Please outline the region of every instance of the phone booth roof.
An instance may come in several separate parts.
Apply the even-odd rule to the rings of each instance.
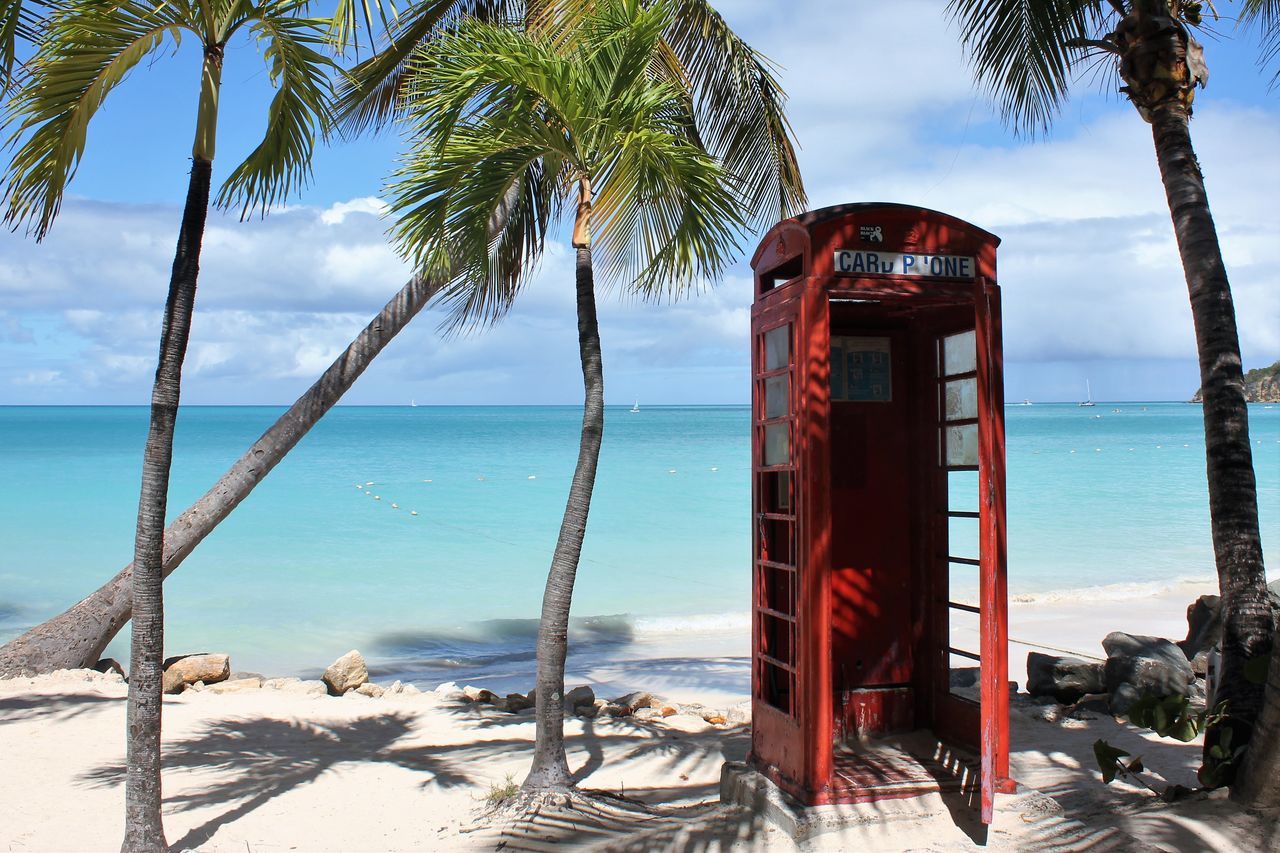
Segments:
[[[927,297],[930,292],[944,293],[953,289],[947,286],[980,278],[995,284],[997,236],[957,217],[922,207],[897,203],[871,202],[829,206],[780,221],[765,234],[750,263],[757,274],[755,300],[763,299],[774,287],[797,277],[821,278],[838,287],[851,283],[853,278],[898,279],[898,286],[887,288],[900,294]]]

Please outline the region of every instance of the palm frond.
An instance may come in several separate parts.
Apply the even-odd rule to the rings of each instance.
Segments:
[[[1264,68],[1280,59],[1280,0],[1243,0],[1242,8],[1238,17],[1238,25],[1245,27],[1257,27],[1261,32],[1261,55],[1258,62]],[[1272,80],[1272,86],[1280,84],[1280,69],[1276,70]]]
[[[776,67],[733,32],[718,12],[705,0],[678,0],[665,37],[674,55],[679,57],[692,88],[698,130],[708,152],[721,162],[725,171],[736,178],[749,210],[753,211],[753,225],[764,226],[805,209],[807,199],[796,156],[794,134],[785,114],[786,96],[776,76]]]
[[[13,71],[17,62],[19,42],[36,43],[39,39],[39,33],[43,20],[53,7],[49,0],[0,0],[0,94],[7,92],[13,81]]]
[[[176,48],[186,24],[175,5],[159,6],[128,0],[112,4],[88,4],[57,13],[50,19],[39,49],[31,61],[31,72],[13,98],[5,128],[13,128],[6,147],[14,151],[5,175],[3,197],[4,223],[13,229],[25,224],[38,240],[43,238],[57,215],[65,188],[73,176],[85,148],[88,123],[109,94],[140,61],[171,37]]]
[[[957,25],[977,81],[995,102],[1002,120],[1015,131],[1031,135],[1044,134],[1067,98],[1076,63],[1087,52],[1072,43],[1097,38],[1102,22],[1113,10],[1110,4],[1095,0],[949,0],[946,15]]]
[[[356,134],[369,130],[379,131],[396,117],[401,94],[407,85],[407,61],[413,51],[439,33],[446,31],[468,18],[484,22],[510,24],[518,20],[523,3],[518,0],[423,0],[408,7],[401,16],[387,23],[381,49],[346,72],[339,83],[337,104],[335,110],[344,133]]]
[[[249,27],[256,39],[263,44],[270,80],[278,89],[269,106],[264,139],[232,172],[218,194],[217,205],[224,208],[240,206],[243,219],[256,208],[264,212],[304,186],[311,176],[311,159],[317,132],[326,134],[331,126],[332,74],[337,66],[325,53],[324,21],[296,16],[290,10],[284,13],[268,4],[250,13]]]

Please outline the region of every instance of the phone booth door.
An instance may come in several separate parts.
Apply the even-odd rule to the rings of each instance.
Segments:
[[[973,326],[937,336],[938,434],[942,529],[940,537],[946,594],[945,612],[938,615],[938,632],[948,665],[942,670],[936,724],[949,739],[974,746],[982,757],[979,783],[982,822],[992,822],[995,792],[1009,789],[1007,731],[1001,723],[1008,714],[1004,502],[1005,491],[1003,395],[998,290],[981,281],[977,283]]]
[[[797,431],[799,398],[797,367],[799,298],[775,299],[757,319],[752,351],[754,392],[753,428],[756,432],[753,465],[753,679],[758,711],[754,721],[753,754],[760,763],[794,773],[805,765],[801,726],[802,706],[798,688],[801,628],[799,577],[799,438]]]

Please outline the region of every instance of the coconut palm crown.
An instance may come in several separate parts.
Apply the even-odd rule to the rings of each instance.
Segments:
[[[719,274],[735,255],[751,201],[699,141],[691,102],[684,92],[652,71],[674,4],[611,0],[601,3],[574,34],[575,43],[567,50],[556,35],[526,32],[469,18],[448,34],[421,45],[406,62],[412,80],[402,96],[410,148],[389,184],[390,208],[398,220],[393,231],[403,251],[420,269],[434,273],[453,271],[439,298],[451,308],[454,323],[493,322],[507,311],[541,252],[548,230],[566,208],[574,212],[574,246],[592,245],[606,279],[651,299],[676,296]],[[505,227],[491,240],[490,221],[500,209],[507,213]]]
[[[38,240],[46,235],[58,213],[66,187],[73,177],[85,149],[88,124],[111,92],[141,61],[188,36],[197,39],[203,51],[193,159],[212,161],[215,152],[217,115],[224,49],[228,41],[243,29],[261,44],[271,83],[278,89],[268,108],[266,132],[260,144],[229,174],[216,200],[220,206],[265,211],[300,189],[310,178],[310,160],[316,138],[329,127],[333,60],[325,53],[328,22],[304,16],[310,3],[295,0],[170,0],[160,4],[128,0],[114,3],[85,2],[61,7],[45,22],[38,49],[20,78],[4,124],[12,154],[0,197],[5,225],[16,228],[25,224]]]
[[[670,11],[650,66],[650,72],[686,92],[700,143],[737,182],[736,188],[747,201],[748,218],[753,227],[766,227],[805,208],[806,200],[791,130],[784,111],[786,99],[771,62],[741,39],[707,0],[663,0]],[[468,19],[513,26],[561,40],[574,38],[575,24],[593,13],[600,0],[417,0],[385,23],[386,36],[382,49],[355,66],[339,81],[337,111],[345,130],[353,132],[383,128],[400,118],[413,99],[405,97],[421,65],[414,57],[418,49],[461,20]],[[384,6],[377,0],[340,0],[331,37],[340,44],[354,41],[363,20],[368,30]]]

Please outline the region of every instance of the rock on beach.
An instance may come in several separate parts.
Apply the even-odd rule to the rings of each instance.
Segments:
[[[1106,686],[1110,695],[1110,709],[1114,715],[1124,716],[1135,702],[1145,696],[1190,695],[1195,676],[1190,663],[1180,647],[1167,639],[1113,632],[1104,639],[1102,644],[1108,655],[1105,670]]]
[[[164,662],[163,691],[169,694],[180,693],[186,685],[202,682],[207,685],[225,681],[230,677],[230,662],[229,655],[204,653],[181,656],[170,658]]]
[[[340,657],[326,669],[322,676],[322,680],[332,695],[342,695],[369,681],[368,669],[365,660],[358,650],[352,650]]]

